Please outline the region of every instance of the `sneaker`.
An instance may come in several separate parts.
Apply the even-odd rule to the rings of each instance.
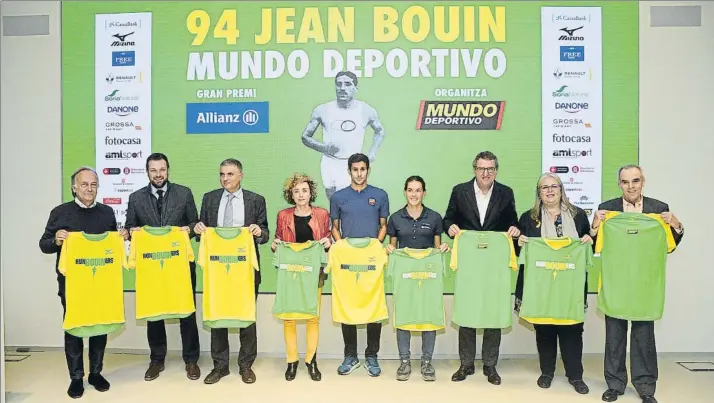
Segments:
[[[338,368],[337,373],[340,375],[347,375],[351,373],[360,366],[359,360],[354,357],[346,357],[342,363]]]
[[[430,361],[431,360],[424,360],[421,364],[421,371],[422,377],[424,381],[435,381],[436,377],[435,376],[435,370]]]
[[[365,367],[367,370],[370,376],[375,377],[379,376],[381,373],[381,369],[379,365],[376,357],[367,357],[366,359],[366,363]]]
[[[411,364],[409,360],[403,360],[400,364],[399,369],[398,367],[396,379],[399,381],[405,381],[409,379],[411,372]]]

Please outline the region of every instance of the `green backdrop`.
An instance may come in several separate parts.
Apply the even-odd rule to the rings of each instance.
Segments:
[[[372,36],[372,11],[374,6],[391,6],[402,12],[411,2],[329,2],[330,6],[345,7],[352,4],[355,10],[355,43],[254,44],[253,36],[260,31],[260,8],[294,7],[298,18],[306,5],[318,7],[325,18],[327,3],[270,2],[188,2],[116,2],[62,2],[63,178],[80,165],[95,165],[94,88],[94,15],[103,13],[152,12],[152,151],[167,153],[171,162],[171,181],[191,187],[199,209],[203,193],[219,187],[218,164],[227,157],[237,158],[244,164],[244,187],[266,197],[271,237],[277,212],[288,205],[281,197],[282,181],[295,170],[309,173],[320,183],[316,205],[329,208],[320,179],[320,154],[302,145],[301,134],[316,105],[335,99],[333,78],[322,76],[322,50],[377,49],[448,48],[501,48],[508,58],[506,74],[494,79],[483,72],[483,61],[476,77],[389,77],[383,68],[376,70],[373,77],[360,79],[357,97],[377,109],[387,135],[372,167],[369,183],[387,190],[390,197],[390,211],[394,212],[406,203],[402,191],[404,179],[413,174],[421,175],[427,183],[426,205],[443,214],[453,185],[472,179],[471,161],[479,151],[490,150],[498,156],[501,168],[497,180],[514,188],[519,214],[532,207],[535,181],[541,172],[541,39],[540,24],[542,6],[602,6],[603,128],[603,200],[617,196],[616,169],[623,164],[637,162],[638,152],[638,5],[636,1],[419,2],[428,12],[435,5],[506,6],[506,42],[478,43],[466,43],[461,39],[451,43],[441,43],[431,36],[421,43],[412,43],[400,36],[394,43],[374,43]],[[186,133],[186,102],[226,102],[231,100],[198,100],[195,90],[213,88],[257,88],[258,98],[235,101],[270,101],[270,130],[268,134],[190,135]],[[286,74],[276,79],[186,81],[189,52],[260,50],[276,50],[286,54],[295,49],[305,50],[310,57],[310,73],[298,80]],[[439,100],[433,95],[436,88],[486,88],[489,96],[472,100],[506,101],[501,130],[452,130],[416,131],[415,126],[420,100]],[[211,37],[213,26],[224,9],[237,9],[240,37],[235,45],[227,45],[225,40]],[[195,9],[205,10],[211,17],[211,31],[202,46],[191,46],[194,36],[186,29],[186,17]],[[261,292],[275,291],[275,272],[270,266],[271,253],[268,245],[261,246],[263,277]],[[365,135],[365,151],[372,143],[372,131],[368,128]],[[591,292],[596,284],[597,267],[590,273]],[[127,273],[126,290],[133,290],[133,278]],[[71,199],[69,187],[64,186],[64,199]],[[454,289],[449,281],[446,293]],[[321,128],[314,137],[321,139]],[[301,19],[296,18],[296,32]]]

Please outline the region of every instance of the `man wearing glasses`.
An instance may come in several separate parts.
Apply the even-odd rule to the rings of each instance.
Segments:
[[[517,227],[518,219],[513,192],[511,188],[495,181],[499,167],[497,157],[488,150],[477,155],[473,163],[475,178],[465,183],[458,184],[453,188],[443,222],[448,234],[452,239],[462,230],[507,232],[512,239],[521,235]],[[500,385],[501,379],[496,370],[501,338],[501,329],[484,329],[482,351],[483,373],[491,384]],[[461,381],[475,372],[476,338],[476,329],[459,327],[459,352],[461,364],[457,372],[453,374],[452,381]]]

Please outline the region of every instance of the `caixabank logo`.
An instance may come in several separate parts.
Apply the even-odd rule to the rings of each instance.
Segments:
[[[416,130],[499,130],[502,122],[505,105],[505,101],[421,101],[416,126]]]

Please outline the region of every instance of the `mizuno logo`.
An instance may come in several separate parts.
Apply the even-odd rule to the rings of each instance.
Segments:
[[[135,33],[133,32],[123,35],[117,34],[115,34],[111,36],[120,40],[118,41],[124,42],[126,37],[130,36],[131,35]],[[572,33],[569,34],[572,35]]]
[[[580,27],[572,29],[565,27],[558,30],[565,32],[568,35],[561,35],[558,40],[565,41],[583,41],[585,37],[581,36],[574,36],[575,31],[577,31],[583,28],[583,26],[580,26]]]

